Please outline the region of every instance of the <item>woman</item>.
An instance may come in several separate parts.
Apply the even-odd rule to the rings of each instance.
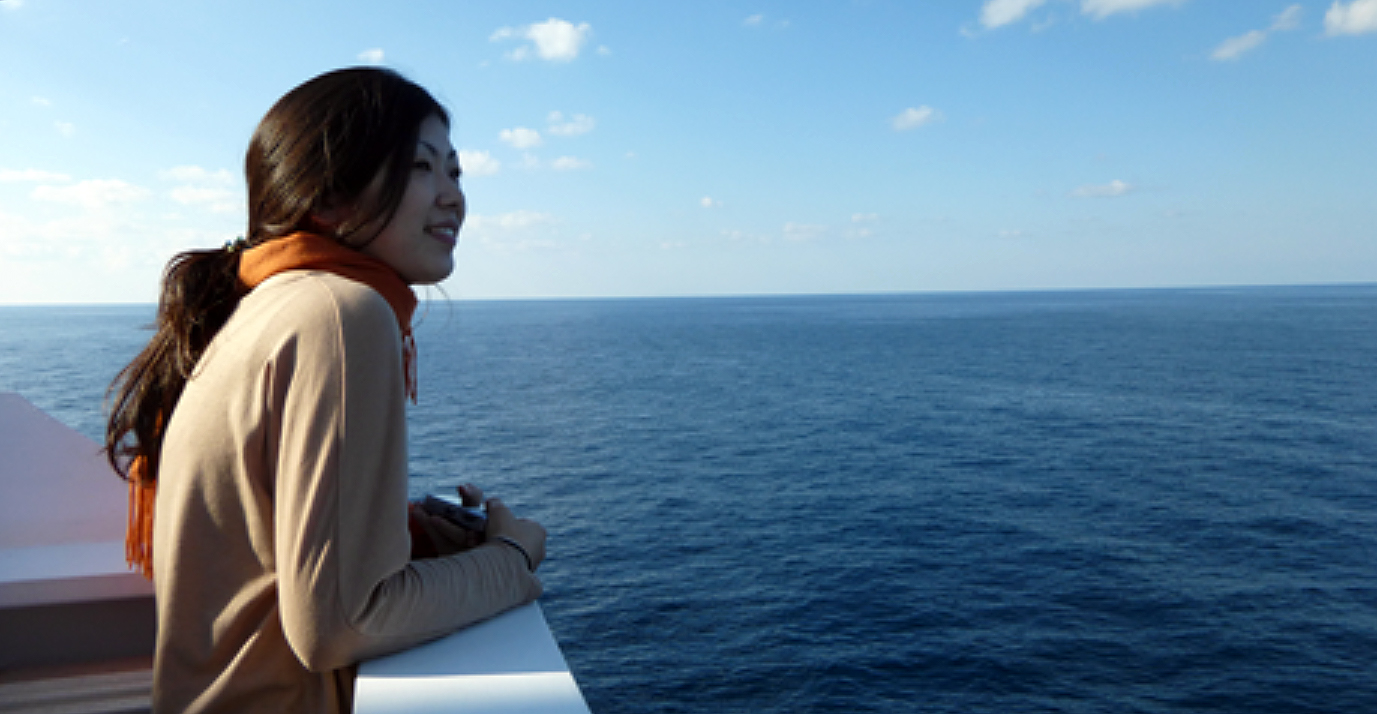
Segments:
[[[258,125],[245,158],[250,212],[247,238],[218,250],[185,252],[172,260],[165,274],[155,337],[117,379],[105,442],[111,462],[131,483],[130,558],[155,581],[159,625],[154,668],[154,711],[250,711],[337,712],[350,710],[357,661],[432,639],[540,596],[542,586],[533,573],[544,557],[545,531],[534,521],[519,519],[497,499],[487,501],[487,535],[479,546],[408,509],[405,399],[415,397],[412,285],[436,283],[449,275],[465,205],[445,110],[423,89],[387,69],[359,68],[326,73],[285,94]],[[470,505],[482,497],[471,488],[460,491]]]

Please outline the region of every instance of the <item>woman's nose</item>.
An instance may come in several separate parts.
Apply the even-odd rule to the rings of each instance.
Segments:
[[[437,197],[437,203],[443,207],[449,208],[462,206],[464,202],[464,195],[461,188],[456,180],[449,180],[444,182],[443,186]]]

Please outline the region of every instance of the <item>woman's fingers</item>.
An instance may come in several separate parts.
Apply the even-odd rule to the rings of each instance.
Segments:
[[[487,501],[488,524],[486,533],[488,542],[498,541],[505,536],[519,543],[530,562],[532,569],[538,567],[545,557],[545,548],[547,535],[544,527],[535,521],[528,519],[517,518],[500,499],[492,498]]]
[[[480,507],[483,503],[483,494],[482,490],[472,483],[467,483],[457,487],[457,491],[463,506],[473,508]]]

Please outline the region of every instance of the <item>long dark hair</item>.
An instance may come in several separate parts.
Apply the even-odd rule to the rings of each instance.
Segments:
[[[422,122],[434,115],[449,124],[446,110],[424,89],[391,70],[365,67],[338,70],[318,76],[287,93],[268,111],[252,136],[245,161],[248,196],[248,225],[243,244],[221,249],[184,251],[170,261],[164,273],[154,336],[141,353],[117,375],[109,391],[109,416],[104,440],[108,460],[122,477],[131,478],[130,461],[143,458],[140,476],[148,485],[156,480],[164,429],[198,360],[247,292],[238,277],[240,249],[304,230],[327,232],[341,242],[360,248],[391,220],[403,197]],[[347,206],[341,220],[324,227],[318,219],[324,212]],[[380,189],[361,205],[365,190],[382,173]]]

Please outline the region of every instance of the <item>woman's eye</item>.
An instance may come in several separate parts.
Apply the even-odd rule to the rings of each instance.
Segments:
[[[413,169],[417,170],[430,171],[432,167],[431,163],[427,160],[419,159],[413,163]]]
[[[449,177],[453,180],[457,181],[461,178],[462,174],[461,170],[456,168],[449,171]]]

